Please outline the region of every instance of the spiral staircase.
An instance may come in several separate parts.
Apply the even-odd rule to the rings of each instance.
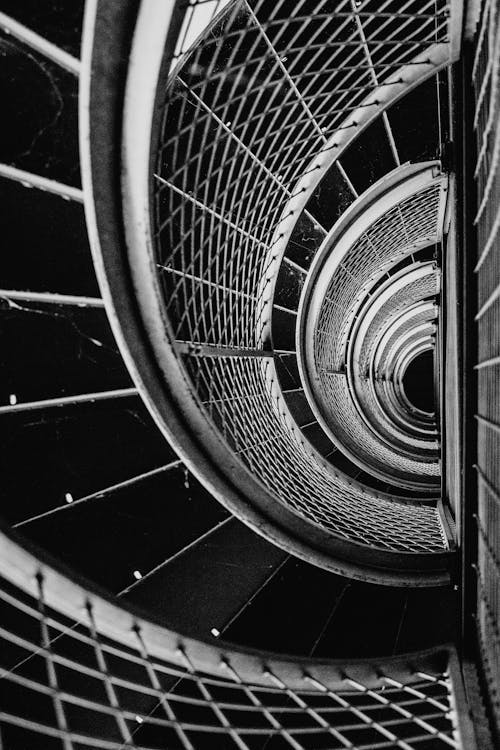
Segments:
[[[28,2],[3,1],[0,8],[5,133],[0,160],[1,228],[6,247],[0,263],[1,403],[0,414],[2,522],[0,554],[0,749],[137,750],[404,748],[410,750],[494,748],[499,738],[499,505],[498,198],[500,31],[497,1],[355,0],[243,0]],[[433,383],[430,401],[415,396],[419,378]]]

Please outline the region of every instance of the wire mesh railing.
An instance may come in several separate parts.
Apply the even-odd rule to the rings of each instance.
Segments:
[[[249,362],[233,357],[204,357],[199,359],[192,357],[192,375],[197,378],[204,403],[235,454],[243,457],[252,471],[258,472],[263,481],[273,485],[275,494],[285,503],[332,532],[370,546],[396,550],[439,550],[443,544],[440,525],[436,525],[436,509],[411,507],[380,498],[374,499],[345,482],[343,486],[332,481],[331,467],[316,458],[304,440],[300,443],[300,433],[295,435],[289,430],[283,429],[278,400],[277,406],[262,375],[262,364],[255,358]],[[284,462],[282,456],[294,455],[293,462]],[[411,524],[412,528],[410,543],[406,534]]]
[[[0,701],[0,745],[17,750],[32,746],[69,750],[96,748],[189,748],[234,747],[251,750],[333,747],[370,748],[470,748],[463,735],[463,696],[452,648],[400,658],[359,662],[320,662],[282,659],[269,654],[236,651],[222,643],[217,648],[181,636],[143,618],[139,613],[118,607],[82,583],[76,583],[7,535],[0,535],[2,574],[0,582],[1,629],[0,678],[7,687]],[[207,397],[207,404],[224,437],[238,455],[237,438],[248,451],[258,447],[240,417],[247,418],[248,412],[230,411],[230,417],[221,422],[215,404],[232,400]],[[212,344],[187,341],[190,361],[200,359],[234,365],[245,359],[238,346],[223,356],[209,349]],[[425,516],[405,508],[409,533],[416,532]],[[439,525],[429,523],[429,530],[423,529],[421,543],[427,546]],[[193,380],[205,395],[203,380],[194,368]],[[273,415],[280,419],[279,404],[272,400]],[[215,390],[225,386],[224,372],[220,382],[215,377]],[[251,358],[262,367],[259,350]],[[364,38],[364,45],[376,44],[377,40]],[[387,544],[397,550],[396,536]],[[388,503],[386,512],[400,512]],[[382,536],[375,522],[373,535]],[[250,399],[261,394],[250,390]],[[264,365],[271,364],[267,351]]]
[[[0,582],[1,629],[0,678],[3,687],[0,705],[0,736],[4,747],[15,750],[33,746],[62,750],[89,748],[116,750],[127,747],[139,750],[204,750],[212,747],[244,750],[330,748],[399,748],[406,750],[465,748],[461,740],[461,685],[452,650],[443,649],[391,659],[360,662],[287,661],[271,654],[237,651],[223,643],[213,646],[183,637],[118,606],[66,577],[13,540],[2,535],[2,578]]]
[[[399,350],[412,337],[427,333],[431,335],[435,334],[435,308],[431,305],[429,309],[416,314],[396,329],[383,348],[378,365],[378,374],[374,374],[373,359],[377,344],[383,337],[383,330],[387,327],[386,323],[378,329],[377,338],[370,340],[364,339],[361,345],[362,356],[356,365],[357,373],[355,377],[356,393],[360,405],[371,426],[387,441],[402,450],[415,451],[414,455],[424,456],[432,452],[436,453],[438,448],[436,437],[422,432],[416,434],[405,427],[405,429],[391,418],[391,407],[387,408],[384,399],[381,403],[376,394],[376,378],[383,377],[398,390],[399,383],[394,382],[393,375]],[[408,409],[404,414],[407,424],[412,418],[412,413]]]
[[[128,249],[127,260],[110,261],[117,248],[104,240],[95,251],[105,288],[109,288],[108,308],[131,292],[125,280],[117,278],[117,268],[125,263],[133,281],[134,305],[116,304],[111,319],[154,414],[191,469],[238,516],[272,538],[323,566],[343,549],[344,566],[366,547],[389,553],[405,551],[404,566],[441,566],[448,553],[438,515],[433,507],[409,510],[382,492],[370,492],[327,464],[290,425],[286,405],[275,387],[272,335],[273,288],[288,237],[325,170],[336,163],[348,141],[395,99],[451,61],[447,4],[411,2],[402,9],[391,1],[375,12],[368,3],[338,2],[334,9],[321,2],[312,14],[304,3],[231,2],[213,18],[193,46],[171,67],[175,46],[165,27],[152,38],[145,24],[148,3],[143,3],[133,41],[124,116],[123,213]],[[359,535],[358,509],[367,508],[371,526],[364,541]],[[155,94],[139,84],[150,72],[157,84]],[[139,341],[139,327],[148,336],[148,347]],[[99,169],[95,158],[88,185]],[[103,214],[107,208],[95,203],[93,210]]]
[[[387,424],[393,436],[403,435],[405,440],[419,439],[422,446],[426,445],[423,440],[431,441],[436,439],[436,424],[427,420],[419,419],[416,412],[407,409],[395,411],[392,402],[386,398],[383,383],[388,384],[393,390],[394,386],[392,378],[395,366],[395,358],[399,341],[414,329],[424,325],[433,325],[437,316],[437,308],[434,304],[423,302],[411,307],[393,319],[382,333],[378,342],[367,359],[366,366],[371,375],[371,380],[362,381],[363,390],[360,396],[361,401],[366,400],[366,407],[369,412],[375,410],[378,414],[377,424],[382,425]]]
[[[500,102],[500,42],[499,3],[494,1],[483,4],[481,21],[476,38],[476,49],[472,72],[475,95],[474,123],[477,151],[474,175],[477,186],[477,213],[475,217],[478,244],[475,270],[478,296],[476,316],[477,330],[478,360],[476,366],[478,383],[477,404],[477,446],[478,502],[476,519],[478,540],[477,579],[477,624],[489,697],[497,727],[500,727],[499,677],[500,673],[500,601],[498,596],[500,580],[500,405],[500,351],[499,347],[500,307],[500,244],[498,234],[500,226],[500,129],[499,124]]]
[[[368,390],[373,377],[368,360],[387,323],[410,306],[436,295],[439,289],[438,274],[430,263],[431,273],[417,280],[413,278],[411,265],[416,253],[424,252],[441,238],[448,179],[440,172],[438,162],[419,165],[406,165],[394,171],[362,194],[330,232],[317,256],[306,283],[299,312],[299,322],[303,380],[307,383],[310,402],[333,442],[364,470],[390,481],[414,488],[418,485],[437,488],[439,483],[439,469],[435,456],[433,461],[417,449],[410,436],[397,445],[377,428],[385,423],[385,415],[380,420],[374,410],[365,413]]]
[[[315,339],[315,356],[317,369],[332,367],[338,369],[345,365],[345,352],[350,321],[352,317],[353,299],[367,297],[360,292],[385,265],[395,263],[420,243],[440,235],[439,221],[442,196],[440,184],[424,190],[390,210],[367,229],[348,253],[342,265],[331,279],[317,323],[318,330]]]

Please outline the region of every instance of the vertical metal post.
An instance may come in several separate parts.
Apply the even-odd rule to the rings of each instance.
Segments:
[[[464,42],[461,61],[455,66],[455,125],[457,152],[456,166],[459,201],[457,237],[457,274],[461,282],[458,289],[458,339],[461,343],[458,353],[461,417],[461,481],[460,496],[461,530],[460,537],[461,559],[461,615],[459,647],[462,659],[471,658],[475,655],[475,638],[476,584],[473,566],[477,558],[477,536],[475,532],[474,516],[477,511],[477,480],[474,470],[477,452],[477,431],[475,418],[477,395],[477,377],[474,366],[477,361],[477,338],[473,314],[477,308],[477,292],[473,270],[477,244],[476,231],[473,223],[476,207],[476,187],[474,181],[475,142],[473,129],[474,97],[472,86],[472,71],[473,47],[471,42]]]
[[[441,502],[448,506],[447,499],[447,463],[446,458],[447,454],[446,445],[447,436],[445,415],[446,411],[444,400],[446,396],[444,384],[446,369],[447,309],[446,259],[441,247],[438,247],[438,264],[441,269],[441,285],[438,310],[438,320],[436,336],[436,344],[433,350],[434,403],[436,418],[436,427],[439,432],[440,460],[441,464]]]

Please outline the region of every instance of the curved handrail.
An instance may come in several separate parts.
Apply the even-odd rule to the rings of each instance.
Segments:
[[[295,716],[295,742],[299,748],[303,731],[311,732],[311,717],[317,731],[340,737],[349,728],[368,726],[383,738],[391,728],[397,735],[398,729],[371,715],[355,697],[361,692],[375,704],[384,704],[415,722],[415,736],[436,736],[433,723],[419,721],[429,715],[440,715],[441,733],[450,747],[461,748],[460,719],[454,707],[460,688],[453,647],[448,646],[392,658],[360,660],[319,660],[281,657],[270,653],[235,648],[223,642],[210,643],[188,638],[144,617],[137,608],[119,605],[84,581],[71,579],[71,575],[11,532],[1,530],[0,535],[1,562],[0,600],[15,616],[2,623],[0,638],[5,659],[24,650],[25,658],[0,674],[21,700],[8,710],[4,699],[0,708],[1,724],[29,730],[35,737],[58,737],[70,745],[76,742],[117,750],[121,743],[143,749],[151,747],[143,731],[174,731],[181,747],[198,747],[197,732],[217,738],[229,737],[245,750],[247,733],[261,732],[263,737],[286,733],[288,727],[275,702],[286,697]],[[338,722],[335,712],[323,714],[318,701],[322,694],[332,709],[342,707],[342,721]],[[48,671],[29,671],[30,660],[46,662]],[[40,715],[37,706],[48,704],[54,707]],[[25,624],[19,634],[12,629],[16,622]],[[203,708],[216,711],[209,722]],[[415,703],[415,712],[408,711],[407,702]]]
[[[408,453],[404,458],[400,451],[389,453],[383,438],[376,441],[372,435],[373,428],[365,416],[357,398],[352,363],[358,361],[361,336],[355,335],[363,315],[367,327],[371,318],[363,309],[372,305],[375,310],[384,288],[388,288],[385,294],[391,296],[390,281],[372,291],[376,281],[406,254],[411,254],[414,242],[424,245],[439,241],[445,212],[447,178],[440,173],[438,162],[402,166],[390,173],[360,196],[340,218],[325,239],[311,266],[302,292],[297,327],[297,342],[302,380],[313,412],[333,443],[365,471],[394,483],[394,471],[399,482],[409,487],[428,487],[427,467],[418,464],[418,457]],[[382,269],[377,268],[382,262],[375,254],[370,264],[366,261],[358,298],[352,300],[346,280],[356,272],[356,244],[362,248],[370,238],[370,228],[384,221],[386,216],[403,231],[396,238],[396,249]],[[433,209],[429,213],[429,221],[416,228],[422,233],[407,235],[401,207],[426,195],[432,190]],[[335,371],[345,368],[348,381],[344,387],[339,378],[326,374],[328,367]],[[355,441],[351,433],[359,421],[359,427]],[[408,271],[404,269],[398,273],[403,280]],[[357,450],[361,440],[365,444],[364,451]],[[377,447],[380,443],[380,456],[376,463]],[[354,265],[351,273],[349,265],[350,261]],[[361,434],[361,422],[365,425]]]
[[[138,23],[131,8],[97,1],[87,18],[84,45],[81,111],[83,177],[87,216],[94,258],[113,328],[128,367],[153,416],[190,468],[222,503],[254,529],[282,547],[318,565],[369,580],[432,586],[447,579],[445,568],[450,555],[443,543],[438,519],[433,508],[410,512],[391,503],[391,525],[394,529],[394,513],[413,530],[407,536],[413,550],[390,550],[337,534],[304,515],[304,505],[300,509],[281,503],[252,475],[242,461],[214,431],[212,423],[193,395],[193,386],[168,333],[169,323],[151,255],[151,232],[149,208],[151,166],[147,122],[160,124],[154,104],[154,89],[142,84],[144,76],[156,80],[158,71],[168,79],[168,55],[161,62],[159,58],[168,35],[165,28],[157,28],[158,41],[149,32],[141,37],[140,28],[148,30],[149,3],[142,4]],[[342,480],[342,495],[354,497],[359,512],[372,500]],[[433,527],[432,553],[420,551],[418,536]],[[137,33],[132,46],[130,77],[126,85],[123,60],[128,58],[134,28]],[[157,52],[148,75],[147,57],[142,54],[146,36],[149,56]],[[323,469],[332,477],[330,466],[315,465],[315,474],[323,481]],[[124,30],[110,42],[105,29],[111,27]],[[374,501],[386,513],[386,503],[373,492]],[[311,461],[306,449],[299,448],[300,461]],[[234,369],[241,364],[237,355],[228,362]],[[331,522],[345,523],[336,510]],[[116,190],[122,180],[123,193],[117,197]],[[91,74],[92,69],[100,71],[99,79]],[[122,102],[126,104],[125,117],[122,121]]]
[[[380,379],[390,378],[389,360],[391,349],[402,333],[420,322],[433,322],[437,319],[438,308],[433,302],[420,302],[410,308],[389,323],[372,353],[370,363],[370,388],[373,399],[382,413],[386,414],[397,428],[405,430],[406,434],[418,437],[426,436],[431,439],[437,437],[437,429],[428,422],[418,421],[413,410],[409,412],[394,411],[392,401],[384,399],[384,391],[380,389]]]

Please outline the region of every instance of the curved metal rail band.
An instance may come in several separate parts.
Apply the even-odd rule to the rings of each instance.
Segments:
[[[389,301],[387,314],[391,315],[392,298],[399,293],[404,308],[405,277],[412,278],[409,267],[399,272],[400,280],[376,284],[389,269],[417,247],[436,243],[441,238],[446,205],[447,177],[441,174],[438,162],[431,162],[415,165],[406,165],[393,171],[365,192],[341,217],[325,239],[311,266],[302,292],[297,327],[297,343],[300,371],[311,408],[334,444],[363,469],[389,481],[395,477],[406,487],[428,486],[437,480],[426,476],[427,468],[410,454],[406,456],[385,446],[385,438],[375,438],[372,426],[365,416],[357,395],[364,372],[361,362],[363,351],[362,344],[374,318],[380,317],[384,301]],[[409,284],[407,304],[418,303],[419,285],[415,280],[415,292]],[[353,278],[360,279],[357,297],[352,297]],[[414,220],[420,209],[424,211],[422,222]],[[381,227],[372,239],[371,227]],[[373,251],[373,256],[365,257],[370,247]],[[345,370],[345,377],[333,374]],[[357,450],[361,440],[363,451]]]
[[[97,2],[88,6],[84,44],[81,109],[83,179],[88,226],[97,271],[115,335],[131,373],[153,416],[183,457],[190,469],[234,514],[276,544],[317,565],[367,580],[398,584],[435,585],[448,580],[447,568],[452,556],[446,547],[435,510],[388,503],[375,497],[373,501],[345,484],[344,495],[353,494],[359,511],[375,501],[391,519],[397,514],[408,529],[409,549],[390,549],[349,538],[349,534],[338,534],[307,517],[292,506],[276,502],[276,497],[252,475],[241,459],[214,430],[212,423],[194,395],[192,383],[174,347],[152,253],[150,201],[153,187],[149,133],[157,128],[159,114],[155,107],[156,85],[159,73],[167,75],[169,64],[168,50],[180,22],[170,6],[152,1],[141,4],[138,20],[129,4]],[[432,535],[431,549],[418,548],[418,538],[427,528]],[[237,367],[237,358],[230,358],[226,366]],[[105,31],[108,27],[117,31],[112,39]],[[122,64],[131,55],[128,72]],[[334,515],[331,522],[342,522],[341,515]],[[330,471],[330,467],[314,464],[321,470]],[[373,528],[381,541],[388,539]],[[122,120],[123,101],[126,115]]]
[[[269,653],[234,648],[220,641],[216,645],[183,636],[104,596],[85,581],[75,582],[67,571],[55,565],[12,533],[0,531],[1,568],[0,603],[10,614],[0,629],[1,656],[7,667],[2,669],[1,680],[17,700],[2,700],[0,723],[6,741],[14,728],[41,746],[58,737],[64,747],[88,746],[116,750],[124,746],[139,750],[153,750],[162,735],[162,745],[190,750],[221,742],[246,750],[255,734],[263,741],[279,734],[291,747],[302,750],[314,739],[329,736],[330,741],[349,748],[349,733],[365,729],[384,742],[389,739],[410,750],[418,750],[421,738],[440,739],[445,747],[470,750],[471,725],[464,719],[462,688],[455,651],[449,646],[393,658],[357,661],[289,659]],[[393,716],[400,718],[401,734]],[[293,713],[293,726],[285,719]],[[289,707],[283,715],[282,700]],[[382,716],[380,708],[391,709]]]

